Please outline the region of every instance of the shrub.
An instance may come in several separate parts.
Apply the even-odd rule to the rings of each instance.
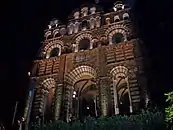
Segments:
[[[171,127],[173,123],[173,92],[170,92],[164,95],[167,96],[166,102],[169,104],[167,108],[165,108],[165,120],[167,124],[168,127]]]
[[[73,122],[70,124],[66,123],[62,121],[59,121],[51,123],[47,123],[44,130],[165,130],[164,120],[163,113],[158,111],[156,111],[142,110],[138,115],[122,116],[121,115],[109,117],[104,117],[96,118],[88,117],[86,118],[82,121],[78,120]],[[41,125],[39,130],[41,130]],[[33,128],[35,127],[37,126],[33,126]],[[38,129],[38,126],[37,127]]]

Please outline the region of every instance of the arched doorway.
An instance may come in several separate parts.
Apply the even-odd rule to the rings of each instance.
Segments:
[[[94,80],[92,80],[94,79],[89,77],[87,78],[84,76],[81,80],[77,81],[77,82],[74,87],[73,98],[73,107],[74,111],[73,116],[74,116],[81,119],[88,116],[92,116],[94,117],[98,116],[98,106],[97,102],[98,96],[98,89]]]
[[[67,101],[69,105],[66,106],[67,110],[66,119],[68,122],[70,118],[74,119],[79,118],[81,118],[80,119],[90,115],[91,116],[96,116],[98,115],[97,110],[99,109],[99,105],[98,100],[99,102],[99,98],[98,94],[99,94],[97,85],[96,81],[97,75],[96,71],[92,67],[83,65],[85,66],[80,66],[75,69],[68,74],[68,76],[66,76],[66,80],[68,83],[70,88],[68,92],[67,90],[67,96],[66,96],[68,101]],[[70,95],[69,93],[70,91]]]
[[[34,115],[34,118],[38,117],[42,119],[43,121],[50,120],[52,119],[53,115],[52,107],[53,103],[54,94],[55,90],[55,85],[56,83],[54,79],[53,78],[49,78],[47,79],[46,79],[38,85],[37,90],[36,88],[36,93],[35,98],[34,105],[36,112]]]
[[[126,67],[122,66],[118,66],[114,68],[111,71],[112,76],[113,80],[113,97],[112,95],[114,102],[114,109],[115,115],[118,114],[125,114],[132,113],[132,103],[131,99],[129,86],[127,74],[128,73],[128,69]]]
[[[130,113],[130,105],[129,92],[128,88],[127,84],[128,86],[126,79],[125,81],[125,77],[120,77],[124,79],[118,79],[122,81],[119,82],[119,84],[117,84],[118,98],[118,102],[119,110],[120,114],[126,114]]]

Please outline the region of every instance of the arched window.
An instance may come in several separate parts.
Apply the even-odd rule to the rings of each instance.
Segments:
[[[95,20],[96,19],[92,18],[90,20],[90,28],[93,29],[95,25]]]
[[[50,53],[50,57],[52,57],[59,56],[59,52],[60,52],[59,48],[53,48]]]
[[[86,20],[82,22],[82,30],[86,30],[88,27],[88,22]]]
[[[79,42],[79,50],[88,50],[90,47],[90,40],[85,38],[83,39]]]
[[[60,32],[56,33],[54,37],[60,37],[62,35],[59,33]]]
[[[130,19],[129,18],[129,14],[128,13],[124,13],[123,15],[123,19],[126,20]]]
[[[112,39],[113,43],[119,43],[124,41],[124,38],[123,34],[119,33],[117,33],[113,35]]]
[[[46,39],[51,39],[52,37],[52,35],[47,35]]]
[[[119,16],[115,16],[114,18],[114,22],[116,22],[120,21],[120,20]]]

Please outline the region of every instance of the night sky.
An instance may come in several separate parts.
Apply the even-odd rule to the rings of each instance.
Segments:
[[[31,67],[32,60],[36,59],[36,57],[44,35],[44,30],[47,26],[49,22],[52,18],[57,18],[64,23],[67,23],[67,17],[72,11],[87,0],[27,0],[19,0],[15,1],[5,1],[0,10],[1,18],[0,23],[0,33],[1,31],[0,40],[1,49],[0,72],[1,79],[0,86],[0,121],[4,121],[8,126],[12,119],[12,114],[14,110],[15,100],[20,102],[19,106],[18,115],[20,115],[22,109],[24,104],[26,92],[28,87],[28,79],[27,72],[30,71]],[[152,93],[152,97],[155,102],[163,107],[163,93],[172,90],[173,86],[172,79],[173,65],[172,61],[173,51],[172,33],[173,28],[171,25],[173,22],[173,9],[170,3],[163,3],[163,1],[149,0],[130,0],[126,0],[126,3],[133,7],[133,10],[135,18],[136,26],[138,26],[138,33],[139,37],[143,40],[146,45],[148,50],[148,54],[151,61],[151,66],[150,85],[151,85],[150,89]],[[105,5],[105,8],[111,7],[113,0],[100,0],[102,5]]]

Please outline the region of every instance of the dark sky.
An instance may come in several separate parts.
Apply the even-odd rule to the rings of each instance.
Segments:
[[[51,19],[55,17],[63,22],[67,22],[67,17],[74,9],[79,7],[79,5],[87,1],[87,0],[28,0],[19,0],[17,1],[4,1],[6,2],[0,6],[2,6],[0,11],[1,17],[0,25],[1,35],[0,42],[1,48],[0,55],[1,53],[0,68],[1,79],[0,86],[0,119],[8,123],[12,120],[12,115],[15,103],[16,100],[20,101],[19,110],[23,107],[26,92],[28,85],[28,80],[27,73],[31,67],[31,63],[36,57],[38,50],[41,45],[40,41],[43,41],[44,30],[48,24]],[[172,90],[173,86],[172,79],[172,71],[173,73],[172,64],[173,46],[171,33],[173,28],[171,27],[173,16],[173,9],[170,3],[163,3],[163,1],[149,0],[128,0],[125,2],[132,6],[133,4],[133,10],[136,22],[139,29],[138,33],[141,39],[143,40],[147,47],[152,65],[151,70],[151,79],[154,80],[150,83],[153,87],[149,88],[152,90],[152,96],[155,101],[160,104],[159,102],[163,101],[162,94],[164,92]],[[111,7],[113,0],[101,0],[103,1],[102,5],[106,5],[106,7]]]

